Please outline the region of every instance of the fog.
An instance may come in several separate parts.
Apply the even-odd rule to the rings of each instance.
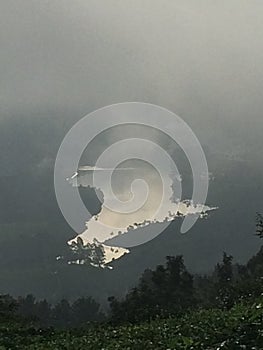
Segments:
[[[62,245],[76,236],[66,225],[56,203],[53,184],[53,168],[58,149],[67,131],[86,114],[107,105],[127,101],[140,101],[159,105],[172,111],[188,123],[204,147],[211,177],[207,205],[218,208],[205,220],[199,220],[189,235],[175,235],[181,223],[173,222],[168,231],[147,244],[134,248],[133,252],[115,263],[123,269],[114,268],[108,278],[109,289],[103,292],[104,280],[94,275],[84,287],[83,280],[79,279],[79,288],[83,287],[84,293],[115,293],[112,288],[122,273],[126,279],[120,286],[125,289],[135,282],[144,269],[162,263],[165,255],[183,254],[187,265],[194,271],[207,271],[218,262],[224,250],[241,262],[247,261],[258,249],[260,244],[254,234],[256,211],[262,211],[263,169],[262,163],[263,59],[262,41],[263,33],[263,2],[259,0],[199,0],[132,0],[77,0],[73,2],[61,0],[33,1],[0,0],[0,194],[0,238],[5,242],[1,254],[3,292],[14,294],[34,293],[43,297],[52,292],[52,298],[79,293],[77,288],[67,290],[68,295],[62,286],[57,293],[57,285],[47,278],[39,279],[43,271],[56,271],[55,255],[63,255]],[[84,153],[80,165],[93,166],[101,152],[111,143],[136,133],[136,137],[147,138],[149,131],[134,128],[120,131],[117,127],[110,133],[102,133]],[[175,145],[150,131],[151,140],[157,142],[173,156],[183,180],[183,199],[191,198],[192,185],[191,170],[184,156],[178,153]],[[86,203],[94,216],[101,211],[100,203],[88,192]],[[31,271],[27,266],[36,266],[34,285]],[[44,266],[43,261],[51,261],[52,268]],[[120,180],[117,184],[120,188],[126,184]],[[77,169],[71,169],[67,176],[71,176]],[[9,273],[10,265],[17,274]],[[102,288],[98,289],[97,278]],[[115,242],[106,242],[115,246]]]
[[[46,118],[47,122],[58,120],[58,128],[65,129],[90,111],[109,104],[127,101],[139,101],[155,103],[170,109],[189,123],[201,141],[217,152],[226,152],[248,158],[256,156],[263,127],[261,122],[263,73],[261,64],[263,58],[262,43],[263,27],[261,16],[263,5],[261,1],[167,1],[97,1],[21,1],[0,1],[0,45],[1,49],[0,64],[1,80],[0,84],[1,130],[10,119]],[[41,137],[33,141],[44,143]],[[22,133],[20,127],[14,134]],[[49,128],[41,122],[42,128]]]

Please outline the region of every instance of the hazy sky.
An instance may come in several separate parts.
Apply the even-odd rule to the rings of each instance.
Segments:
[[[262,119],[263,103],[262,94],[263,86],[263,51],[262,47],[263,27],[262,15],[263,5],[262,0],[199,0],[135,0],[131,1],[121,0],[80,0],[70,1],[0,0],[0,122],[16,118],[43,116],[51,118],[65,118],[75,121],[94,109],[117,102],[132,101],[150,102],[169,108],[189,123],[203,144],[207,144],[216,150],[252,154],[259,149],[263,127]]]
[[[245,260],[257,250],[259,243],[253,235],[255,211],[262,211],[262,191],[263,79],[263,0],[49,0],[0,0],[0,174],[1,194],[0,208],[3,221],[17,219],[35,221],[49,220],[52,215],[57,219],[55,200],[53,193],[53,164],[60,143],[67,130],[84,115],[98,108],[118,102],[133,101],[149,102],[168,108],[180,116],[190,125],[202,144],[208,146],[212,151],[237,155],[249,161],[244,167],[242,163],[225,161],[225,157],[209,155],[209,170],[214,165],[215,180],[210,187],[208,205],[220,207],[207,221],[199,221],[194,234],[185,236],[185,250],[193,266],[199,261],[218,261],[223,250]],[[158,250],[159,258],[174,252],[178,245],[163,238],[164,250]],[[107,136],[101,141],[97,139],[96,150],[102,147],[111,138]],[[45,177],[46,168],[50,175]]]

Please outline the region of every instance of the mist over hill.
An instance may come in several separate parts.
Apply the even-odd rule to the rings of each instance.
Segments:
[[[186,267],[195,272],[207,272],[220,258],[223,251],[233,255],[237,261],[244,262],[259,249],[254,235],[255,213],[263,211],[262,192],[263,188],[262,139],[263,131],[262,114],[263,106],[262,33],[262,1],[251,2],[240,0],[213,2],[207,0],[200,2],[179,0],[167,2],[134,0],[131,4],[121,1],[114,1],[38,2],[29,0],[25,2],[0,1],[0,69],[1,73],[0,92],[0,293],[10,293],[16,296],[29,293],[54,301],[63,297],[74,298],[83,295],[91,295],[103,301],[110,295],[122,295],[134,284],[145,269],[163,262],[165,255],[184,254]],[[204,148],[210,173],[209,191],[206,203],[219,208],[202,219],[184,236],[179,233],[180,219],[176,220],[160,235],[147,243],[131,249],[132,253],[113,263],[113,270],[71,265],[56,257],[69,255],[67,242],[77,235],[67,224],[58,207],[55,196],[53,175],[56,156],[61,142],[70,128],[86,114],[104,106],[125,101],[141,101],[162,106],[179,115],[193,130]],[[137,129],[130,126],[122,134],[118,128],[109,133],[104,131],[83,154],[81,163],[94,165],[101,152],[111,143],[138,133]],[[151,130],[151,137],[171,153],[182,175],[183,199],[191,198],[192,190],[191,168],[184,154],[169,140],[160,138]],[[81,188],[81,196],[90,212],[95,215],[101,211],[101,204],[92,188]],[[147,138],[147,132],[141,128],[139,136]],[[81,228],[86,229],[83,221]]]
[[[74,298],[80,295],[91,295],[106,303],[108,295],[122,295],[133,285],[144,270],[163,262],[164,256],[184,254],[186,265],[193,272],[209,272],[222,255],[223,250],[234,256],[237,261],[243,263],[258,250],[258,240],[253,235],[255,227],[255,214],[261,206],[262,175],[259,171],[252,172],[249,162],[231,159],[227,156],[211,153],[207,155],[213,177],[210,186],[207,202],[220,207],[215,211],[210,213],[207,218],[199,219],[195,226],[186,234],[182,235],[180,231],[181,219],[175,220],[163,233],[153,240],[143,245],[131,249],[132,253],[113,263],[114,270],[102,270],[86,266],[73,266],[56,260],[57,256],[68,255],[67,241],[74,237],[75,233],[66,223],[57,206],[54,193],[52,172],[47,170],[43,173],[18,174],[12,177],[1,177],[1,235],[0,253],[1,292],[15,295],[24,295],[31,292],[38,297],[47,298],[54,301],[63,297]],[[91,188],[81,188],[83,198],[90,211],[95,214],[100,211],[101,204]],[[186,194],[191,192],[191,174],[187,183],[187,170],[186,169],[185,184]]]

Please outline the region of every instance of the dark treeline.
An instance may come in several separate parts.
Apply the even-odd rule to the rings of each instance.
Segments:
[[[258,253],[248,261],[247,265],[233,264],[233,257],[224,252],[222,261],[216,265],[212,274],[203,276],[193,275],[188,272],[184,264],[183,256],[167,256],[165,265],[158,265],[154,271],[149,269],[144,272],[139,281],[138,285],[127,294],[124,299],[119,301],[114,297],[109,298],[112,322],[122,323],[129,322],[133,323],[153,319],[157,317],[166,317],[179,315],[189,310],[211,308],[229,309],[242,300],[255,298],[263,294],[263,246]],[[256,234],[261,238],[263,237],[263,215],[257,214],[256,226],[257,226]]]
[[[146,270],[140,279],[138,286],[134,288],[120,301],[113,297],[109,298],[111,310],[111,320],[115,323],[124,323],[128,322],[135,323],[160,317],[167,318],[167,317],[180,315],[188,310],[211,308],[229,309],[242,300],[246,300],[260,296],[263,290],[262,271],[263,273],[263,248],[261,248],[257,255],[250,259],[246,265],[233,264],[233,257],[224,253],[222,262],[217,264],[213,273],[209,276],[205,276],[191,275],[186,269],[182,256],[173,257],[169,255],[166,259],[166,264],[157,266],[155,270]]]
[[[216,265],[212,274],[208,275],[193,275],[187,271],[182,256],[167,256],[165,264],[157,266],[155,270],[149,269],[145,270],[139,281],[137,286],[130,290],[122,300],[118,300],[114,297],[109,297],[110,312],[105,317],[100,306],[92,297],[82,297],[71,303],[65,299],[54,305],[49,304],[46,300],[36,300],[33,295],[29,295],[15,299],[8,295],[0,295],[0,319],[16,318],[34,322],[42,326],[65,327],[77,327],[91,321],[117,323],[136,323],[153,319],[157,317],[166,318],[172,316],[178,316],[190,310],[215,308],[220,309],[230,309],[237,303],[262,296],[263,288],[263,246],[258,253],[250,259],[246,265],[241,265],[233,262],[233,257],[224,252],[222,261]],[[258,213],[257,220],[257,234],[261,239],[263,236],[263,217]]]
[[[0,318],[23,320],[26,322],[37,324],[43,327],[48,326],[67,328],[70,327],[77,327],[85,323],[92,321],[102,321],[105,316],[100,310],[100,305],[95,300],[90,297],[83,297],[78,299],[72,303],[65,299],[63,299],[55,305],[53,306],[46,301],[48,300],[43,300],[37,301],[33,295],[29,295],[15,299],[8,295],[2,295],[0,298]]]
[[[258,253],[245,265],[233,264],[233,257],[224,253],[222,261],[216,265],[212,274],[208,276],[191,275],[186,269],[182,256],[167,256],[165,265],[158,265],[155,270],[146,269],[141,277],[137,286],[129,291],[123,300],[118,300],[114,297],[109,297],[110,311],[106,317],[97,302],[92,297],[82,297],[71,303],[67,300],[63,299],[53,306],[45,300],[36,300],[33,295],[29,295],[15,299],[8,295],[0,295],[0,318],[8,317],[15,317],[44,326],[63,327],[77,327],[91,321],[101,322],[106,320],[112,323],[135,323],[160,317],[165,317],[180,315],[186,311],[201,308],[213,308],[230,309],[235,303],[260,296],[263,290],[263,282],[262,278],[263,268],[263,246]]]

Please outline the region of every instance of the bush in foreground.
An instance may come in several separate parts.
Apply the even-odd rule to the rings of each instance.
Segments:
[[[263,348],[263,296],[251,302],[240,303],[228,310],[216,309],[193,311],[177,318],[157,319],[153,321],[134,325],[124,325],[116,327],[108,324],[89,324],[85,328],[66,331],[55,331],[51,329],[38,329],[30,326],[24,327],[18,324],[3,323],[0,328],[0,350],[10,349],[29,350],[82,350],[86,349],[97,350],[129,349],[134,350],[156,350],[161,349],[192,350],[251,349],[258,350]]]

